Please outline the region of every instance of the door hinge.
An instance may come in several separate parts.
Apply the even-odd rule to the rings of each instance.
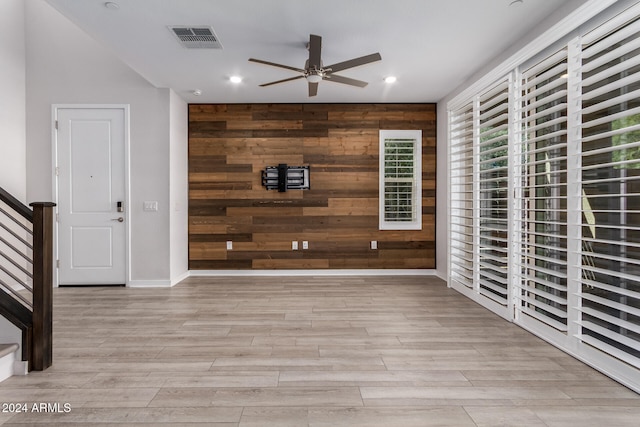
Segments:
[[[60,260],[56,260],[56,267],[59,268],[60,268]]]
[[[59,176],[59,167],[55,167],[55,175],[58,176]]]
[[[56,218],[56,222],[59,222],[59,213],[57,213],[55,214]]]
[[[58,120],[55,120],[55,129],[58,130]]]

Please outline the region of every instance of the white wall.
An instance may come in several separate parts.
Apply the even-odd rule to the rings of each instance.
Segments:
[[[170,199],[170,264],[171,282],[175,283],[184,277],[188,271],[188,182],[186,178],[188,174],[188,104],[175,93],[171,91],[170,96]]]
[[[1,0],[0,5],[0,56],[1,60],[0,73],[0,186],[24,203],[26,203],[26,138],[25,133],[26,113],[25,100],[26,78],[25,39],[24,22],[25,8],[23,0]],[[21,330],[0,316],[0,343],[16,343],[21,344]]]
[[[26,109],[25,103],[26,75],[24,16],[25,4],[24,0],[1,0],[0,5],[0,56],[1,60],[0,77],[0,186],[9,192],[24,203],[26,202],[26,139],[25,135]]]
[[[114,54],[91,38],[42,0],[31,0],[26,2],[27,134],[27,197],[31,200],[53,200],[52,165],[52,135],[51,112],[52,104],[130,104],[130,159],[131,177],[130,181],[131,217],[131,283],[165,285],[170,279],[170,167],[169,158],[170,136],[170,90],[155,88],[118,59]],[[143,201],[158,201],[159,212],[142,212]]]

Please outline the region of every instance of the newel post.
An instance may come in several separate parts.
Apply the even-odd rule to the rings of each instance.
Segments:
[[[44,370],[52,365],[52,314],[53,292],[53,208],[56,204],[49,202],[35,202],[30,204],[33,209],[33,324],[32,369],[38,371]]]

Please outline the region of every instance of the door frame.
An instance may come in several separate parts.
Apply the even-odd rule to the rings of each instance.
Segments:
[[[125,219],[125,286],[129,287],[131,279],[131,213],[132,209],[130,195],[130,108],[129,104],[52,104],[51,115],[52,149],[51,158],[52,170],[52,188],[53,200],[56,205],[54,209],[53,246],[54,266],[53,273],[53,287],[59,287],[59,269],[57,265],[59,247],[58,238],[58,230],[59,182],[57,173],[58,157],[58,134],[56,125],[58,116],[58,111],[64,109],[80,109],[84,110],[93,109],[115,109],[123,111],[124,119],[124,161],[125,207],[124,215]]]

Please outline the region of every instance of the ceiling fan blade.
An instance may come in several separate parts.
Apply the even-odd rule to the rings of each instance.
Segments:
[[[303,69],[298,68],[289,66],[261,60],[252,58],[250,58],[249,61],[277,67],[291,70],[303,73],[306,71]]]
[[[321,45],[322,37],[316,35],[310,34],[309,51],[309,55],[308,68],[313,69],[321,69]]]
[[[378,53],[376,53],[338,63],[323,68],[328,69],[332,72],[336,72],[366,64],[377,61],[381,60],[381,55]]]
[[[308,84],[309,93],[309,97],[315,96],[317,95],[318,87],[318,83],[314,83],[310,82]]]
[[[364,87],[368,85],[368,83],[363,81],[354,79],[333,74],[327,74],[323,79],[323,80],[346,84],[359,87]]]
[[[299,75],[301,76],[297,76],[281,80],[271,82],[259,85],[260,87],[264,87],[277,84],[286,82],[299,79],[304,78],[304,75]]]

